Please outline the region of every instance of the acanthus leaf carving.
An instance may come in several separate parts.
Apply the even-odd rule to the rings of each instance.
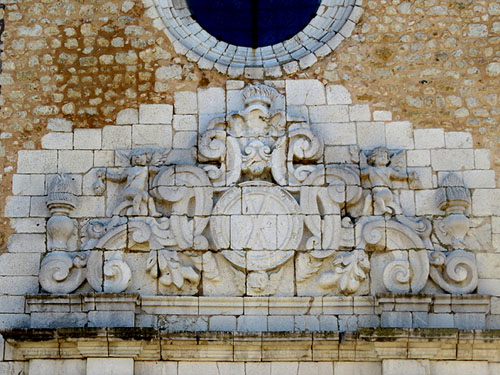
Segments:
[[[156,254],[153,252],[148,259],[147,266],[147,271],[153,278],[157,278],[160,284],[168,287],[169,286],[173,285],[179,290],[183,288],[186,282],[196,286],[200,281],[200,275],[190,266],[183,263],[177,251],[165,250],[159,250]]]
[[[471,224],[475,219],[470,217],[470,193],[457,174],[449,174],[441,183],[436,204],[445,212],[445,217],[430,219],[404,216],[402,211],[410,212],[412,190],[417,188],[418,176],[406,169],[406,152],[379,147],[369,151],[360,150],[355,146],[343,146],[343,155],[327,161],[323,143],[309,123],[284,112],[284,98],[276,89],[262,85],[249,85],[243,91],[244,109],[212,120],[198,141],[197,156],[198,166],[166,162],[170,150],[148,147],[115,151],[115,168],[94,168],[83,187],[99,195],[106,193],[106,218],[90,220],[82,228],[82,249],[89,252],[85,262],[71,264],[77,257],[58,253],[75,249],[68,245],[69,232],[75,233],[77,221],[69,218],[69,214],[75,207],[76,196],[69,188],[68,176],[55,177],[60,186],[51,185],[47,204],[52,216],[47,225],[48,246],[54,255],[48,255],[42,266],[45,274],[54,273],[45,282],[50,290],[68,290],[86,278],[93,290],[121,292],[130,285],[131,271],[124,259],[128,250],[150,252],[146,270],[157,280],[165,293],[197,294],[204,288],[220,291],[228,278],[224,272],[234,273],[234,280],[246,280],[227,294],[272,295],[277,292],[279,283],[287,275],[285,263],[294,258],[296,283],[315,284],[320,293],[357,294],[371,269],[370,260],[378,257],[382,282],[377,288],[399,293],[417,293],[424,289],[429,276],[442,288],[451,293],[470,293],[477,284],[477,267],[474,257],[464,251],[489,247],[480,239],[492,231],[490,222]],[[458,253],[435,253],[430,259],[426,252],[434,250],[434,244],[438,250],[453,250]],[[338,150],[340,146],[335,145],[329,150]]]
[[[335,251],[316,250],[311,252],[301,253],[297,256],[297,282],[302,283],[309,279],[316,277],[317,286],[323,290],[325,294],[332,291],[336,288],[341,294],[348,295],[356,293],[359,289],[363,281],[368,277],[368,273],[370,269],[370,263],[368,255],[362,250],[355,250],[348,252],[338,254],[334,257]],[[326,263],[330,263],[333,267],[332,271],[320,271]]]
[[[362,281],[368,277],[367,273],[370,269],[370,263],[367,254],[361,250],[354,250],[354,251],[338,256],[334,259],[333,263],[335,266],[335,272],[339,275],[338,278],[337,285],[340,292],[345,295],[355,294],[359,289]],[[321,285],[321,278],[320,283]]]
[[[304,253],[302,252],[297,255],[296,278],[298,283],[302,282],[314,276],[318,272],[321,267],[323,263],[323,259],[312,256],[311,253]],[[332,254],[332,252],[328,252],[328,256]]]

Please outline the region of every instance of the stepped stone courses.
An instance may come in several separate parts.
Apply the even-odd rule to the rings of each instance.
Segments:
[[[323,0],[316,18],[295,38],[252,55],[204,34],[182,0],[99,0],[91,4],[69,0],[5,0],[0,7],[1,60],[0,131],[0,368],[1,374],[199,374],[383,374],[495,374],[499,372],[500,280],[497,270],[500,260],[500,191],[497,187],[498,52],[500,8],[495,1]]]

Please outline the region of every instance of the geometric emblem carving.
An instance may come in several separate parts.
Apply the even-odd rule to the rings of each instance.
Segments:
[[[241,184],[224,193],[214,208],[210,222],[210,226],[216,249],[232,249],[232,251],[225,251],[224,256],[234,265],[246,269],[250,263],[252,269],[266,270],[274,268],[284,263],[294,254],[290,251],[278,251],[297,249],[302,238],[303,220],[299,213],[300,208],[296,200],[284,189],[271,183],[262,181],[257,182],[249,181]],[[256,252],[264,250],[279,250],[272,253],[264,254]],[[258,262],[263,256],[267,259],[264,263]]]

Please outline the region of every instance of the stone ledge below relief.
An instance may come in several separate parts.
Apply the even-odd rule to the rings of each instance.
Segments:
[[[376,361],[387,359],[479,360],[495,362],[500,362],[500,336],[498,331],[461,331],[454,329],[361,329],[355,332],[281,333],[237,333],[233,332],[203,333],[166,333],[153,329],[131,329],[123,330],[115,328],[77,328],[48,330],[18,329],[0,331],[6,341],[5,360],[56,359],[64,359],[96,357],[131,357],[136,360],[203,361],[296,361]]]
[[[361,328],[445,328],[474,329],[497,328],[500,321],[496,306],[492,306],[491,297],[482,295],[431,295],[383,294],[376,296],[286,297],[203,297],[181,296],[141,296],[137,294],[125,294],[100,293],[80,295],[32,295],[26,297],[31,328],[87,327],[143,327],[156,328],[166,332],[187,331],[201,331],[278,332],[355,331]]]

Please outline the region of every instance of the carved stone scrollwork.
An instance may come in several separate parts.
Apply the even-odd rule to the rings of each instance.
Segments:
[[[330,249],[334,250],[339,249],[342,238],[342,222],[340,214],[340,209],[346,205],[355,204],[361,197],[362,191],[359,185],[359,175],[349,168],[337,167],[329,167],[314,172],[304,181],[304,185],[300,191],[301,210],[305,217],[305,224],[312,234],[306,244],[306,249]]]
[[[383,282],[385,286],[390,292],[399,293],[418,293],[425,287],[429,274],[429,262],[427,256],[427,246],[423,239],[428,238],[429,234],[428,225],[424,223],[419,224],[414,222],[406,223],[412,226],[405,225],[393,219],[386,219],[378,217],[369,218],[367,217],[359,221],[357,225],[357,247],[380,251],[387,250],[391,252],[393,260],[386,264],[383,273]],[[411,227],[415,224],[420,229],[420,233]]]
[[[278,184],[283,185],[288,184],[295,185],[303,183],[311,173],[321,166],[313,164],[320,159],[323,153],[323,142],[312,132],[307,123],[297,123],[295,126],[290,128],[287,137],[282,137],[276,142],[275,149],[272,160],[272,173],[273,177]]]
[[[433,252],[429,254],[430,264],[431,264],[430,275],[433,281],[446,291],[453,294],[462,294],[474,292],[478,284],[478,273],[475,255],[462,250],[456,250],[447,254],[443,252]]]
[[[490,217],[470,218],[471,196],[458,174],[451,173],[443,179],[435,202],[445,215],[431,218],[407,216],[413,211],[418,180],[417,175],[407,170],[406,152],[379,147],[368,151],[360,150],[355,146],[333,145],[325,152],[323,142],[308,122],[284,111],[284,97],[276,89],[262,85],[248,85],[242,92],[244,109],[212,120],[197,142],[197,165],[166,164],[170,150],[148,147],[115,151],[117,167],[94,169],[83,177],[83,191],[106,196],[100,199],[106,203],[104,216],[87,221],[81,228],[81,253],[70,253],[77,249],[77,221],[68,217],[76,207],[76,194],[70,176],[59,175],[50,183],[47,206],[51,215],[47,227],[49,253],[42,262],[40,280],[43,288],[50,293],[72,293],[87,279],[90,287],[99,292],[124,292],[131,283],[132,271],[127,263],[147,258],[146,272],[157,281],[148,280],[164,295],[193,295],[197,294],[235,296],[365,294],[369,292],[418,293],[425,289],[430,277],[439,287],[450,293],[471,293],[478,285],[478,274],[475,256],[465,250],[486,250],[492,242]]]
[[[226,145],[227,135],[225,130],[226,124],[224,118],[216,118],[210,122],[207,129],[200,137],[198,144],[198,160],[202,163],[212,163],[210,164],[204,164],[201,166],[205,171],[212,182],[214,186],[222,186],[229,182],[234,183],[239,180],[241,168],[241,157],[239,153],[239,147],[235,140],[228,140]],[[228,174],[226,177],[226,170]]]
[[[186,165],[172,167],[166,167],[159,172],[153,182],[152,192],[157,199],[164,204],[171,205],[170,227],[180,249],[188,249],[193,248],[199,250],[208,249],[208,239],[202,234],[208,223],[208,217],[212,210],[212,199],[213,191],[211,183],[203,170],[197,167]]]
[[[411,293],[415,294],[420,292],[424,287],[427,281],[429,274],[429,263],[427,257],[427,250],[421,250],[417,251],[413,250],[409,250],[407,255],[402,251],[394,251],[390,253],[394,256],[394,260],[388,263],[385,267],[383,273],[383,282],[385,286],[390,292],[397,293]]]
[[[130,284],[132,276],[130,267],[128,265],[124,260],[122,254],[114,253],[111,257],[105,260],[103,268],[104,277],[104,281],[103,283],[105,292],[118,293],[125,291]]]
[[[56,294],[64,294],[73,292],[85,281],[87,274],[86,269],[87,257],[87,253],[71,253],[60,251],[54,251],[46,256],[42,261],[41,266],[39,280],[40,284],[45,291]]]
[[[131,270],[127,263],[124,261],[122,252],[117,251],[113,251],[103,259],[104,255],[102,251],[91,251],[88,259],[87,268],[88,269],[87,278],[90,286],[97,292],[105,292],[120,293],[127,289],[131,281]]]
[[[422,229],[418,232],[410,226],[404,224],[395,219],[391,219],[387,220],[380,217],[364,217],[358,221],[356,228],[356,247],[374,250],[391,250],[414,249],[428,249],[428,244],[426,240],[431,232],[427,229],[429,224],[425,222],[425,218],[420,224],[413,222],[413,224],[418,226]]]

